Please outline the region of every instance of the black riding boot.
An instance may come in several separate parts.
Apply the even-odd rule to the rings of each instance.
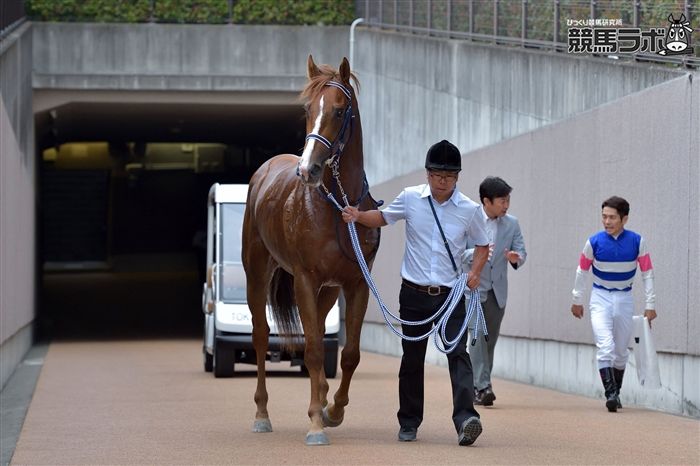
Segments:
[[[609,412],[616,412],[617,410],[619,400],[617,396],[617,392],[618,388],[614,376],[613,368],[608,367],[606,368],[599,369],[600,376],[604,387],[606,400],[606,406]]]
[[[617,384],[617,393],[616,391],[617,399],[617,408],[622,408],[622,406],[619,397],[620,392],[624,375],[625,371],[625,369],[621,369],[613,368],[614,376],[615,380]]]

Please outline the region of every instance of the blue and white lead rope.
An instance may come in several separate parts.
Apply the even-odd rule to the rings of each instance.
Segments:
[[[365,279],[380,307],[387,326],[394,334],[407,341],[420,341],[427,338],[432,334],[434,338],[434,343],[438,351],[446,354],[452,352],[457,346],[464,334],[472,317],[476,316],[474,332],[473,346],[481,328],[484,337],[488,339],[488,333],[485,322],[478,289],[471,290],[466,287],[467,274],[463,273],[458,276],[443,305],[431,316],[421,321],[410,321],[404,320],[390,312],[383,302],[373,280],[361,250],[354,222],[349,222],[348,227],[352,246]],[[446,325],[464,294],[468,304],[465,319],[457,336],[452,340],[448,340],[446,333]],[[398,331],[390,321],[389,316],[401,324],[415,326],[436,322],[433,328],[423,335],[413,337],[405,335]],[[342,212],[343,209],[330,192],[327,196],[332,203]],[[347,199],[344,200],[347,206]]]

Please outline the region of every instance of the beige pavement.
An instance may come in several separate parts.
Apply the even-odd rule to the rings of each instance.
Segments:
[[[399,359],[365,352],[354,378],[344,424],[328,431],[332,445],[323,447],[306,447],[303,442],[308,424],[307,411],[309,392],[308,380],[286,362],[267,366],[274,372],[268,379],[269,407],[274,433],[252,434],[254,378],[254,366],[238,364],[235,379],[217,379],[202,370],[200,340],[153,340],[98,342],[59,342],[51,344],[11,463],[15,465],[292,464],[651,464],[700,465],[700,421],[628,406],[616,415],[607,413],[601,401],[496,379],[497,402],[494,407],[480,410],[485,431],[473,447],[460,447],[450,419],[451,399],[447,369],[428,365],[426,372],[426,415],[415,443],[396,442],[397,376]],[[339,379],[331,380],[331,394],[337,387]]]

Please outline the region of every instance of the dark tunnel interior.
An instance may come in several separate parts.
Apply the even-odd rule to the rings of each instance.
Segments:
[[[259,105],[125,104],[71,103],[34,115],[39,166],[37,262],[39,283],[37,334],[46,339],[95,339],[202,336],[203,317],[201,299],[205,268],[207,197],[212,183],[247,183],[253,172],[267,159],[279,153],[300,153],[304,140],[303,108],[299,105]]]

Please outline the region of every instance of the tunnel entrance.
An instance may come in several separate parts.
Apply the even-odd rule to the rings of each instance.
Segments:
[[[42,164],[38,175],[40,231],[38,241],[40,277],[39,333],[49,338],[92,339],[191,336],[201,336],[203,321],[201,302],[206,244],[207,195],[212,183],[247,183],[255,170],[267,159],[279,153],[299,153],[304,141],[303,109],[297,105],[172,105],[68,103],[35,114],[38,156]]]

